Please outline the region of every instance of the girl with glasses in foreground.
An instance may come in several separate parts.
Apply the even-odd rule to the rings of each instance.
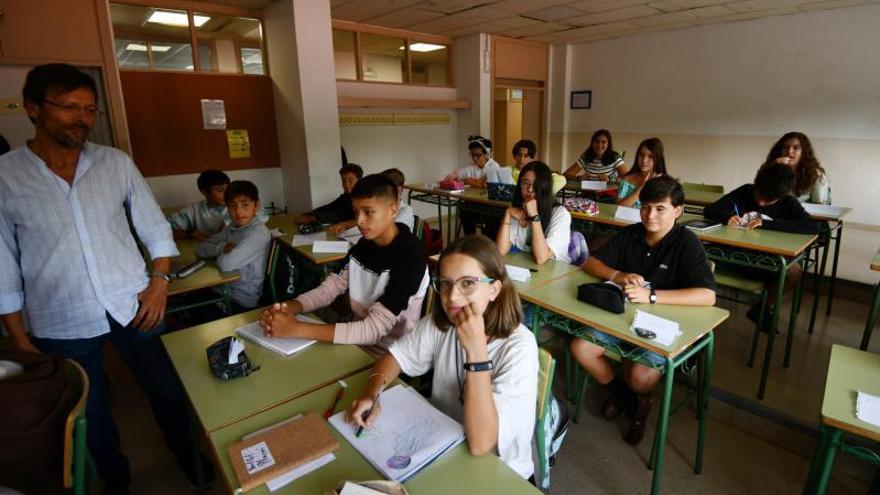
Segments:
[[[431,281],[439,296],[432,313],[421,319],[413,330],[390,347],[389,352],[376,363],[363,396],[352,403],[347,414],[347,421],[358,426],[370,426],[382,412],[378,403],[367,419],[362,416],[370,410],[379,391],[395,380],[401,372],[411,376],[420,376],[434,369],[431,403],[444,413],[463,424],[470,452],[474,455],[495,454],[526,479],[532,476],[531,441],[534,428],[538,362],[536,341],[531,331],[522,324],[522,310],[517,293],[506,273],[503,260],[492,242],[482,235],[464,237],[447,248],[440,257],[438,274]]]

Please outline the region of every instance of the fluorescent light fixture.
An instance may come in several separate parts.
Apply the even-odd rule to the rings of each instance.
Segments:
[[[170,50],[171,46],[165,45],[151,45],[151,47],[152,51],[157,52],[166,52]]]
[[[142,44],[130,43],[125,48],[125,50],[132,51],[140,51],[145,52],[148,50],[147,46]]]
[[[189,23],[187,14],[182,12],[154,10],[146,22],[183,27],[188,27]],[[201,26],[211,19],[209,16],[195,15],[194,16],[193,21],[196,28]]]
[[[417,42],[418,43],[411,43],[409,46],[411,51],[420,52],[430,52],[439,50],[447,48],[445,47],[447,46],[434,44]],[[399,50],[403,50],[406,48],[400,45]]]

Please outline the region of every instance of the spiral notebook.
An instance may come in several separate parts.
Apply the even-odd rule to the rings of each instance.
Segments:
[[[381,413],[372,427],[365,429],[360,438],[356,437],[356,427],[346,422],[344,411],[330,417],[330,424],[365,458],[389,480],[403,482],[418,472],[437,458],[465,440],[464,427],[438,410],[414,390],[404,385],[398,385],[384,391],[380,398]]]

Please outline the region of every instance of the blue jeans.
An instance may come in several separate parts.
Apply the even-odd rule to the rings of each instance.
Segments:
[[[614,346],[619,348],[623,351],[630,354],[633,360],[640,358],[649,362],[658,367],[663,367],[666,363],[666,359],[660,355],[653,352],[641,349],[618,338],[593,328],[590,328],[585,331],[598,343],[604,346]],[[640,354],[632,354],[639,349]]]
[[[42,352],[55,354],[75,360],[84,368],[90,383],[86,406],[87,430],[87,444],[102,479],[127,483],[131,479],[128,459],[120,452],[119,433],[108,402],[106,376],[103,365],[103,348],[106,342],[110,341],[133,374],[141,388],[147,393],[155,419],[163,432],[166,445],[175,455],[179,463],[191,463],[193,458],[189,424],[189,416],[185,393],[161,342],[160,337],[165,329],[164,321],[148,332],[142,332],[130,325],[124,327],[108,315],[110,333],[91,338],[77,339],[52,339],[31,337],[33,342]]]

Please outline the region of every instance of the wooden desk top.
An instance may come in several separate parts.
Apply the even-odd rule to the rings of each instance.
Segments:
[[[280,238],[291,245],[298,228],[298,223],[295,219],[297,215],[291,214],[283,214],[270,217],[266,224],[267,228],[271,229],[279,229],[285,234]],[[310,261],[318,266],[344,260],[348,254],[338,253],[314,253],[311,245],[293,247],[303,255]],[[328,234],[328,240],[339,240],[336,236]]]
[[[860,391],[880,397],[880,354],[872,353],[834,344],[831,352],[821,413],[822,422],[841,430],[875,441],[880,441],[880,427],[859,420],[855,414],[857,392]]]
[[[714,306],[683,306],[656,304],[657,305],[626,303],[625,313],[618,315],[583,302],[577,299],[577,289],[580,284],[600,281],[581,270],[579,270],[551,282],[520,293],[524,300],[587,326],[593,327],[639,347],[644,348],[663,356],[673,357],[681,353],[728,318],[730,312]],[[664,318],[678,322],[682,334],[675,339],[670,346],[664,346],[654,341],[641,338],[629,329],[637,309]]]
[[[248,340],[242,339],[251,362],[261,368],[249,376],[226,381],[217,378],[213,375],[207,362],[206,349],[221,338],[232,335],[237,327],[258,320],[260,310],[254,310],[201,325],[163,335],[162,340],[193,407],[205,431],[209,432],[236,422],[372,366],[374,359],[357,346],[317,343],[289,357],[283,357],[270,350]]]
[[[423,495],[436,495],[472,493],[501,493],[515,495],[540,495],[539,491],[506,465],[496,456],[491,454],[477,457],[471,455],[464,443],[439,457],[404,483],[409,493]],[[210,433],[209,438],[223,478],[231,492],[238,487],[237,479],[231,467],[227,449],[244,435],[277,423],[297,414],[314,412],[320,415],[331,405],[338,390],[337,386],[331,384],[317,390],[229,426]],[[347,442],[331,425],[327,426],[340,442],[340,449],[334,452],[336,459],[322,467],[296,480],[274,493],[282,495],[295,494],[322,495],[333,489],[343,480],[372,480],[383,479],[382,475]],[[361,394],[367,383],[370,371],[365,371],[345,379],[349,387],[335,412],[341,411]],[[251,495],[263,495],[271,493],[264,484],[247,493]]]
[[[206,260],[206,265],[187,277],[171,281],[168,286],[168,295],[171,296],[234,282],[240,279],[240,274],[236,272],[220,272],[214,260]],[[195,253],[199,241],[192,239],[183,239],[175,241],[181,256],[175,259],[175,264],[184,265],[197,260]]]

